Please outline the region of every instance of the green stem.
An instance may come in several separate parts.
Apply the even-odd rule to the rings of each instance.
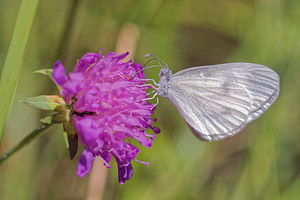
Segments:
[[[8,114],[10,110],[11,104],[13,100],[18,81],[20,76],[23,63],[26,46],[32,26],[38,5],[39,0],[23,0],[20,7],[14,31],[10,44],[3,68],[1,75],[0,92],[1,96],[0,101],[0,145]]]
[[[51,126],[53,125],[51,124],[43,124],[38,128],[33,131],[28,135],[24,138],[17,144],[13,147],[4,153],[0,156],[0,165],[12,155],[20,149],[30,142],[36,137]]]

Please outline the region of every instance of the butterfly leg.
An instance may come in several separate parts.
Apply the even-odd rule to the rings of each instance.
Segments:
[[[157,91],[155,90],[152,91],[146,94],[147,96]]]
[[[156,90],[157,90],[157,87],[156,87],[151,84],[146,84],[142,85],[135,85],[138,87],[143,87],[152,86],[150,87]]]
[[[150,108],[150,110],[154,109],[158,104],[159,103],[159,99],[157,94],[158,94],[156,91],[157,90],[154,90],[152,91],[146,95],[153,94],[151,93],[156,92],[152,97],[147,98],[140,100],[138,100],[138,102],[141,101],[145,101],[154,99],[156,96],[156,100],[157,100],[155,104]]]
[[[154,99],[157,95],[157,94],[156,92],[153,96],[148,98],[142,99],[144,101],[150,100]]]
[[[153,96],[145,99],[142,99],[145,101],[154,99],[156,96],[156,100],[157,100],[155,104],[150,108],[150,110],[154,109],[158,104],[159,103],[159,99],[157,95],[159,93],[155,93]]]
[[[158,85],[154,79],[139,79],[140,81],[144,81],[149,82],[147,81],[152,81],[155,86],[158,87]]]
[[[157,95],[156,97],[157,101],[150,109],[151,110],[155,108],[158,104],[159,103],[159,99]]]
[[[147,81],[152,81],[157,88],[158,86],[158,85],[154,79],[144,79]]]

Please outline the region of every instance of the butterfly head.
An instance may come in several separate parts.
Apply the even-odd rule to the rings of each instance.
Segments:
[[[169,85],[169,80],[171,79],[172,75],[172,71],[170,69],[166,68],[162,68],[160,71],[159,75],[160,79],[158,85],[157,94],[161,96],[167,96]]]
[[[160,71],[159,75],[160,79],[166,79],[167,81],[170,80],[171,76],[172,76],[172,72],[169,68],[165,67],[166,68],[162,68]]]
[[[169,68],[168,66],[164,61],[157,57],[151,54],[147,54],[143,56],[147,58],[149,57],[152,58],[148,60],[144,66],[150,62],[150,61],[155,60],[159,63],[156,65],[152,65],[146,68],[155,67],[160,67],[161,69],[159,73],[160,80],[159,81],[157,85],[158,87],[156,88],[157,94],[158,95],[163,96],[167,96],[169,85],[169,80],[170,80],[172,76],[172,72]]]

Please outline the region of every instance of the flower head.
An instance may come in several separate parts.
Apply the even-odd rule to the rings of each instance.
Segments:
[[[131,162],[136,157],[139,152],[138,148],[130,143],[130,138],[137,140],[143,146],[150,148],[155,135],[146,134],[145,129],[151,128],[156,134],[161,131],[157,128],[152,126],[153,119],[150,118],[153,113],[152,105],[143,99],[147,99],[144,75],[141,65],[130,60],[129,62],[121,62],[129,53],[119,54],[112,52],[102,56],[102,50],[99,54],[93,53],[87,53],[79,60],[73,71],[66,76],[64,67],[59,60],[55,63],[52,76],[57,85],[61,87],[61,95],[71,110],[71,114],[73,125],[78,132],[79,141],[86,147],[79,159],[77,175],[82,177],[88,173],[91,169],[93,161],[96,156],[100,157],[105,165],[109,168],[112,156],[116,161],[118,166],[119,179],[119,183],[122,184],[131,178],[133,173]]]

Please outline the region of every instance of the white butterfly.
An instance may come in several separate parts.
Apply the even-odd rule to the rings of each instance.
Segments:
[[[160,71],[160,79],[156,89],[156,94],[153,96],[159,95],[167,98],[175,107],[183,119],[195,135],[202,139],[210,141],[216,141],[236,134],[244,128],[249,123],[262,115],[274,102],[279,94],[279,87],[280,79],[277,73],[265,66],[257,64],[245,63],[230,63],[214,65],[194,67],[183,70],[173,74],[166,64]],[[147,57],[152,56],[148,54]]]

